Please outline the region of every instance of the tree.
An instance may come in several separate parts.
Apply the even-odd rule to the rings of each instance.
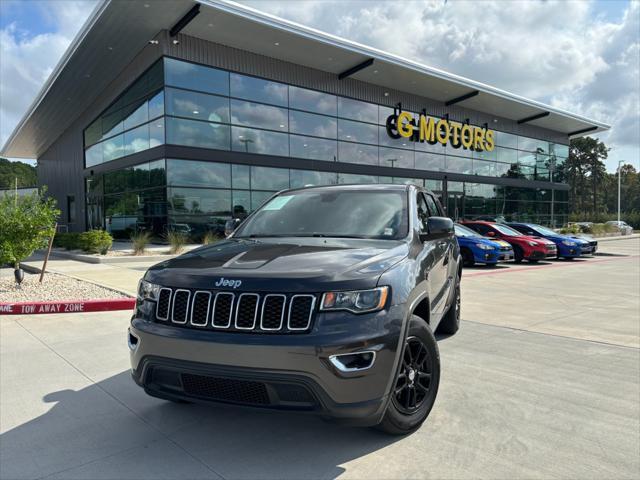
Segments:
[[[6,189],[15,188],[16,178],[17,180],[18,187],[35,187],[37,184],[37,177],[36,168],[31,165],[18,161],[12,162],[5,158],[0,157],[0,189]]]
[[[569,156],[566,162],[565,171],[570,187],[570,198],[574,210],[586,211],[586,204],[589,200],[592,204],[592,212],[595,216],[598,211],[598,188],[603,182],[607,174],[603,160],[607,158],[609,150],[605,144],[596,139],[589,137],[584,137],[571,140]],[[585,191],[588,183],[590,187],[590,195]]]
[[[28,257],[37,249],[46,247],[48,239],[54,234],[55,224],[60,212],[56,207],[55,199],[44,196],[47,190],[43,188],[40,193],[36,192],[29,195],[21,196],[10,194],[0,195],[0,264],[12,263],[17,270],[21,261]]]

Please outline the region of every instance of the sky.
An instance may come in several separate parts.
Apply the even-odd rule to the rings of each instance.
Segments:
[[[611,147],[607,163],[608,171],[615,171],[620,159],[640,169],[640,0],[416,0],[403,2],[367,0],[246,0],[239,3],[354,41],[399,55],[424,64],[466,77],[612,125],[611,131],[594,135]],[[94,6],[94,0],[0,0],[0,145],[4,143],[20,120]]]

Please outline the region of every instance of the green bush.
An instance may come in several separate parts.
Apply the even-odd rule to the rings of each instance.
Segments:
[[[74,232],[60,232],[55,235],[53,242],[53,247],[61,248],[65,248],[67,250],[74,250],[81,249],[80,233]]]
[[[559,230],[561,234],[578,234],[583,233],[582,230],[580,226],[575,224],[572,224]]]
[[[187,242],[188,238],[186,234],[179,232],[171,231],[167,233],[166,238],[170,246],[169,253],[174,254],[178,254],[182,252]]]
[[[19,196],[10,194],[0,195],[0,265],[11,263],[15,268],[19,268],[20,262],[31,255],[37,249],[47,247],[50,236],[54,234],[54,228],[56,220],[60,213],[54,199],[46,197],[46,188],[29,195]]]
[[[135,255],[140,255],[144,254],[147,246],[150,242],[151,238],[151,234],[148,232],[144,232],[140,231],[142,232],[133,233],[130,238],[131,238],[133,249]]]
[[[109,233],[103,230],[91,230],[81,233],[79,236],[80,247],[86,252],[91,253],[98,253],[106,256],[107,251],[112,247],[113,239]]]

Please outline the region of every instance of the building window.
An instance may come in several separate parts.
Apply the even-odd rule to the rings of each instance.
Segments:
[[[204,92],[229,96],[229,73],[225,71],[213,68],[168,58],[164,58],[164,67],[165,81],[166,85]]]
[[[337,96],[313,90],[306,89],[294,86],[289,86],[289,104],[290,108],[328,115],[337,116]]]
[[[76,207],[75,196],[71,195],[70,195],[68,196],[67,197],[67,222],[70,224],[74,224],[76,221]]]
[[[288,85],[239,74],[231,73],[230,78],[230,95],[233,97],[284,107],[288,107]]]

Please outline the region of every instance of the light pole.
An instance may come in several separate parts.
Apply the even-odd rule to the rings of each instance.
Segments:
[[[617,217],[618,223],[620,222],[621,198],[621,164],[624,163],[624,160],[620,160],[618,163],[618,200]]]

